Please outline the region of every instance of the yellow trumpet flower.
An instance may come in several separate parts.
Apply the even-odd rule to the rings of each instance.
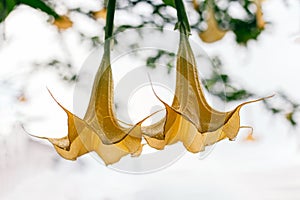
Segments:
[[[73,114],[58,103],[61,108],[65,111],[68,117],[68,136],[56,139],[50,138],[46,138],[52,143],[59,154],[66,159],[73,160],[82,155],[93,151],[97,153],[107,165],[117,162],[124,156],[130,154],[133,156],[139,156],[142,151],[142,137],[144,137],[148,145],[156,149],[163,149],[166,145],[170,145],[181,141],[187,150],[194,153],[204,150],[205,146],[211,145],[226,138],[233,140],[237,135],[240,128],[240,119],[239,112],[242,106],[249,103],[261,100],[260,99],[243,103],[238,106],[233,110],[228,112],[221,112],[214,109],[207,103],[197,71],[195,58],[186,35],[181,35],[179,48],[177,58],[176,69],[177,73],[175,94],[171,105],[167,104],[156,95],[159,100],[164,104],[166,111],[165,117],[158,122],[148,126],[142,126],[142,124],[149,116],[143,119],[134,125],[123,127],[114,113],[114,95],[112,73],[109,56],[105,53],[95,78],[90,100],[85,116],[81,119]]]
[[[207,20],[206,18],[207,29],[199,34],[199,36],[203,42],[212,43],[222,39],[225,35],[227,31],[223,30],[220,29],[215,17],[215,13],[213,9],[213,8],[208,7],[207,12],[208,10]]]

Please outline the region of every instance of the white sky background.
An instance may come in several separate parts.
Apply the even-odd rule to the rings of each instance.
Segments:
[[[253,125],[257,140],[253,143],[245,142],[246,131],[241,131],[236,141],[232,142],[226,141],[220,142],[209,156],[203,160],[199,160],[197,155],[187,154],[177,162],[165,170],[151,174],[135,176],[116,172],[106,168],[87,155],[75,162],[66,161],[60,158],[48,143],[32,140],[19,126],[17,122],[25,122],[32,133],[45,136],[61,137],[66,133],[66,117],[49,96],[46,90],[47,85],[62,104],[71,109],[73,98],[72,93],[73,87],[60,81],[51,70],[40,71],[30,76],[31,61],[41,62],[50,57],[66,58],[58,42],[56,28],[47,25],[47,15],[22,6],[8,17],[5,25],[6,41],[0,43],[0,120],[0,199],[10,200],[19,199],[86,199],[90,200],[141,199],[197,199],[214,200],[219,199],[237,200],[242,199],[275,200],[279,199],[294,200],[300,199],[300,155],[299,128],[293,129],[282,117],[274,116],[265,110],[260,103],[247,106],[241,112],[242,124]],[[233,35],[229,32],[222,41],[210,45],[201,43],[195,34],[191,37],[210,55],[219,54],[224,62],[225,71],[237,82],[263,97],[281,89],[296,101],[300,101],[299,85],[300,19],[300,1],[288,1],[288,7],[280,0],[269,0],[264,3],[265,20],[273,22],[256,42],[251,40],[247,48],[235,45]],[[71,30],[66,30],[61,39],[65,41],[78,68],[82,65],[89,53],[88,45],[80,43]],[[21,94],[24,89],[28,102],[18,103],[16,97]],[[94,33],[98,31],[90,21],[84,28]],[[95,4],[91,3],[92,8],[98,9]],[[73,25],[80,30],[80,25]]]

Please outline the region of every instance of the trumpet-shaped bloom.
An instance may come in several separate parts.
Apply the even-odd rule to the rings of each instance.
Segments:
[[[171,106],[166,103],[156,95],[156,96],[163,104],[166,110],[165,116],[158,122],[148,126],[142,126],[142,124],[149,116],[143,119],[134,125],[123,126],[116,117],[114,110],[114,95],[112,73],[109,56],[105,53],[95,78],[89,104],[85,116],[81,119],[73,114],[58,103],[58,104],[66,113],[68,117],[68,136],[56,139],[50,138],[46,138],[52,143],[59,154],[66,159],[74,160],[78,157],[92,151],[96,152],[106,164],[112,164],[118,161],[124,156],[130,154],[133,156],[139,156],[142,151],[142,137],[144,137],[148,145],[156,149],[163,149],[166,145],[170,145],[181,141],[187,150],[194,153],[204,150],[205,146],[211,145],[226,138],[231,140],[235,138],[240,128],[240,119],[239,112],[242,106],[253,101],[246,102],[237,106],[234,110],[226,112],[221,112],[214,109],[207,103],[197,71],[195,58],[186,35],[181,35],[176,65],[176,85],[175,94]]]

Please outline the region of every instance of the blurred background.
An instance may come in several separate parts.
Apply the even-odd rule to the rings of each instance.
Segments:
[[[80,80],[79,72],[90,53],[103,43],[106,9],[106,2],[95,0],[78,0],[74,1],[62,0],[1,0],[0,6],[0,199],[56,199],[67,200],[86,199],[90,200],[141,199],[201,199],[210,200],[223,199],[233,200],[246,199],[273,200],[277,199],[296,200],[300,199],[300,163],[299,108],[300,96],[298,86],[300,39],[300,2],[296,0],[245,0],[241,1],[227,0],[184,1],[190,20],[192,31],[191,39],[205,51],[211,59],[210,66],[218,72],[205,77],[205,87],[218,101],[226,103],[228,109],[243,101],[273,94],[277,94],[272,99],[244,107],[241,112],[241,124],[253,126],[253,136],[249,135],[249,130],[241,130],[235,141],[224,140],[216,145],[208,155],[187,153],[172,165],[162,170],[151,174],[135,175],[117,172],[102,165],[89,155],[85,155],[74,162],[62,159],[48,142],[31,137],[26,131],[38,136],[61,137],[67,134],[66,116],[48,94],[47,86],[65,107],[72,110],[74,85]],[[149,0],[145,1],[119,0],[117,5],[115,20],[115,33],[149,27],[172,30],[176,21],[176,12],[171,1]],[[158,71],[156,63],[166,63],[171,70],[174,66],[174,55],[157,51],[147,58],[145,66]],[[225,86],[225,92],[217,90],[220,82]]]

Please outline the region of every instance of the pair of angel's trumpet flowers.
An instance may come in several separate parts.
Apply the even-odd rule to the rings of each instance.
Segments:
[[[137,156],[141,154],[143,146],[142,141],[143,137],[149,146],[162,151],[166,145],[170,145],[181,141],[188,151],[195,153],[204,150],[205,146],[211,145],[226,138],[231,140],[235,138],[240,128],[240,122],[239,111],[243,105],[260,100],[249,101],[241,104],[231,111],[227,112],[221,112],[214,109],[207,103],[199,79],[194,56],[188,40],[188,36],[181,34],[176,66],[177,73],[175,94],[171,105],[167,104],[156,95],[158,99],[162,102],[165,108],[166,112],[165,116],[160,121],[148,126],[142,126],[142,124],[148,117],[140,121],[134,125],[123,127],[115,116],[113,102],[114,97],[112,73],[109,56],[105,53],[95,78],[89,105],[84,118],[80,119],[58,103],[61,108],[65,111],[68,117],[68,135],[60,139],[47,138],[54,146],[57,152],[65,159],[73,160],[82,155],[93,151],[97,153],[107,165],[117,162],[124,156],[128,155]]]

